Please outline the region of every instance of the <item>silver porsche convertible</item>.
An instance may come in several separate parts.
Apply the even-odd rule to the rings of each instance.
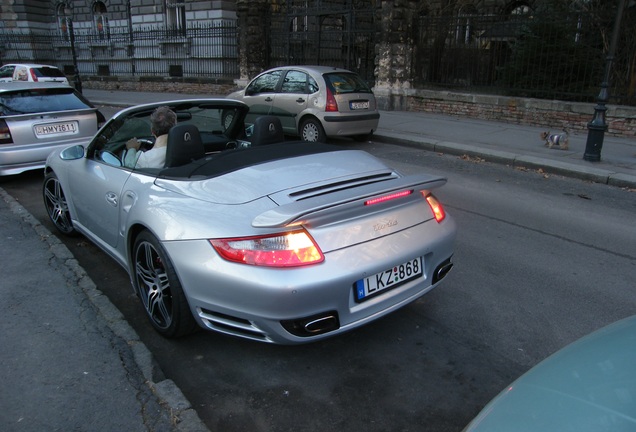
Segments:
[[[55,227],[65,235],[82,234],[91,240],[128,271],[133,286],[153,327],[165,337],[184,336],[199,326],[219,332],[263,342],[290,344],[310,342],[351,330],[408,304],[436,286],[451,269],[456,225],[431,191],[443,185],[446,179],[426,174],[403,176],[366,152],[325,144],[284,141],[280,121],[274,117],[258,117],[253,124],[244,124],[248,108],[243,102],[224,99],[177,100],[132,107],[115,114],[86,146],[78,145],[52,153],[47,161],[43,189],[44,204]],[[158,106],[167,106],[176,114],[177,124],[168,132],[165,166],[154,168],[129,168],[122,162],[127,142],[134,137],[146,148],[154,146],[150,116]]]

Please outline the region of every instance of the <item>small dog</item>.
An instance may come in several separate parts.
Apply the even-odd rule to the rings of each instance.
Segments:
[[[552,149],[555,145],[562,150],[567,150],[569,147],[569,133],[564,128],[563,133],[559,134],[552,134],[548,131],[549,132],[542,132],[540,135],[542,140],[545,141],[545,146]]]

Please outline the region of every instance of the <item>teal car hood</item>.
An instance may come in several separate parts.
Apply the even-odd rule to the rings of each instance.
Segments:
[[[595,332],[571,344],[544,360],[517,380],[492,400],[466,428],[465,432],[489,431],[544,432],[556,431],[561,432],[601,432],[605,431],[620,432],[636,431],[636,316],[620,321]]]

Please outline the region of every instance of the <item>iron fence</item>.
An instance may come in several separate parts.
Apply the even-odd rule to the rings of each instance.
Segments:
[[[310,64],[317,65],[325,65],[344,68],[356,72],[372,86],[375,81],[375,19],[374,12],[368,8],[363,10],[349,9],[314,10],[303,8],[293,8],[285,13],[272,16],[270,30],[270,66]]]
[[[46,33],[24,32],[0,32],[0,55],[3,63],[17,63],[32,62],[50,64],[60,67],[66,74],[74,74],[73,53],[75,50],[77,65],[80,75],[103,76],[159,76],[205,78],[234,78],[239,75],[236,20],[218,20],[205,25],[190,26],[184,31],[178,31],[157,27],[136,28],[131,32],[124,28],[109,29],[107,34],[76,30],[74,40],[57,32]]]
[[[613,24],[613,17],[601,17],[590,14],[575,12],[557,19],[552,15],[500,15],[496,14],[434,17],[424,16],[418,19],[413,63],[415,67],[413,79],[415,86],[451,89],[473,92],[482,92],[506,95],[572,101],[593,102],[598,94],[607,58],[607,38]],[[613,62],[610,93],[613,104],[636,105],[636,39],[630,29],[623,28],[621,42]]]

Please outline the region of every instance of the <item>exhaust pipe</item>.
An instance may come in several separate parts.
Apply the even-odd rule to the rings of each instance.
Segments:
[[[285,320],[281,321],[281,324],[287,331],[296,336],[303,337],[309,337],[325,333],[336,330],[340,327],[339,318],[336,311],[329,311],[326,312],[307,317],[291,320]]]
[[[445,277],[452,268],[453,267],[453,263],[452,263],[450,258],[449,258],[438,266],[435,270],[433,275],[433,279],[432,283],[435,284]]]

